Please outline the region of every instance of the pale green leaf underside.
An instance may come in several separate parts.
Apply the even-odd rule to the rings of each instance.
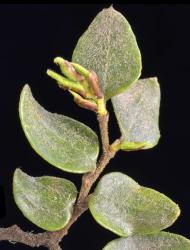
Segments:
[[[123,139],[124,139],[121,149],[126,150],[147,149],[153,147],[157,144],[160,137],[159,127],[158,122],[159,117],[160,97],[160,90],[157,78],[149,78],[145,79],[141,79],[136,82],[132,85],[123,93],[112,98],[112,101],[114,109]]]
[[[80,38],[73,53],[72,60],[91,70],[95,71],[98,76],[100,84],[104,93],[106,100],[122,92],[133,82],[139,78],[141,71],[141,56],[135,37],[131,28],[125,17],[111,7],[100,12],[95,18],[84,34]]]
[[[39,227],[45,230],[50,231],[55,231],[65,227],[65,226],[69,221],[72,215],[74,202],[76,201],[77,191],[75,185],[71,182],[65,179],[61,178],[47,176],[39,177],[34,178],[26,174],[19,169],[16,169],[14,174],[13,183],[13,192],[15,201],[17,205],[25,217],[33,223]]]
[[[69,172],[80,173],[90,172],[94,170],[99,150],[99,145],[97,136],[90,128],[75,120],[65,116],[49,112],[39,105],[33,97],[30,88],[26,84],[21,93],[19,108],[19,111],[21,122],[24,132],[35,151],[48,162],[56,167]]]
[[[148,235],[137,235],[126,238],[122,238],[114,240],[107,244],[103,249],[104,250],[190,250],[190,241],[184,237],[176,234],[164,232],[159,232],[159,233]]]
[[[126,175],[118,172],[114,172],[106,175],[99,182],[94,192],[90,197],[89,202],[89,207],[92,214],[96,221],[104,227],[121,236],[126,236],[138,233],[146,234],[156,232],[168,227],[176,220],[180,213],[178,206],[174,202],[164,195],[152,189],[141,186],[132,179]]]

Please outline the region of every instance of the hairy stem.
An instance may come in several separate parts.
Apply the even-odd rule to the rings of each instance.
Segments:
[[[29,246],[34,247],[46,246],[49,250],[61,250],[61,249],[58,243],[51,239],[50,234],[51,233],[47,232],[35,234],[29,232],[25,232],[20,229],[17,225],[13,225],[13,226],[6,228],[0,228],[0,241],[2,241],[6,240],[12,243],[16,243],[17,242],[22,243]]]
[[[89,193],[93,185],[96,181],[108,163],[109,163],[110,159],[114,157],[116,153],[119,149],[119,146],[122,140],[117,140],[111,145],[109,144],[108,123],[109,117],[109,113],[102,115],[98,115],[98,119],[100,130],[102,146],[102,150],[103,152],[101,157],[94,172],[83,175],[82,179],[82,183],[77,202],[74,208],[73,216],[65,228],[55,232],[47,232],[35,234],[29,232],[25,232],[21,230],[18,226],[14,225],[10,227],[6,228],[0,228],[0,241],[7,240],[11,242],[18,242],[33,247],[38,247],[43,246],[50,250],[61,250],[59,243],[68,232],[73,223],[88,209],[87,202]]]
[[[68,232],[68,231],[74,222],[88,209],[87,202],[89,193],[93,185],[100,175],[108,163],[109,163],[110,159],[114,157],[116,153],[119,148],[117,150],[113,150],[111,146],[109,144],[108,123],[109,119],[109,114],[107,113],[108,114],[102,116],[98,116],[98,120],[100,129],[103,153],[98,163],[95,171],[91,173],[85,174],[83,175],[82,179],[82,183],[77,202],[75,206],[73,215],[70,221],[65,228],[59,231],[55,232],[55,237],[56,237],[61,240]],[[119,144],[121,140],[117,140],[112,144]]]

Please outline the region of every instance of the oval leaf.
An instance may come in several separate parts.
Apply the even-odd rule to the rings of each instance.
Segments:
[[[96,165],[96,161],[99,151],[99,147],[97,135],[88,127],[77,121],[65,116],[48,112],[36,102],[32,95],[31,91],[28,85],[25,85],[21,93],[19,109],[21,123],[26,136],[34,149],[40,156],[56,167],[69,172],[78,173],[92,172]]]
[[[176,234],[164,232],[160,232],[155,234],[149,235],[137,235],[126,238],[122,238],[115,240],[112,241],[106,245],[103,249],[104,250],[190,250],[190,240],[189,240],[182,236]]]
[[[98,14],[86,31],[81,37],[78,42],[73,54],[72,60],[91,70],[95,71],[98,76],[100,84],[104,93],[106,100],[122,92],[133,82],[139,78],[141,71],[141,56],[135,37],[131,28],[125,17],[111,7],[107,9],[105,9]]]
[[[65,227],[65,226],[69,221],[72,215],[74,202],[76,201],[77,191],[75,185],[71,182],[65,179],[61,178],[47,176],[39,177],[34,178],[26,174],[19,169],[16,169],[14,174],[13,183],[13,192],[15,201],[17,205],[25,217],[33,223],[39,227],[45,230],[50,231],[55,231]]]
[[[136,233],[142,233],[146,234],[156,232],[168,227],[176,220],[180,213],[178,206],[166,196],[152,189],[142,187],[128,176],[118,172],[114,172],[106,175],[101,179],[96,188],[94,193],[89,197],[89,207],[92,214],[96,221],[104,227],[121,236],[125,236],[132,235]]]
[[[158,142],[160,135],[158,124],[159,115],[160,97],[160,90],[157,78],[150,78],[146,79],[141,79],[132,85],[128,90],[121,94],[117,96],[112,98],[112,102],[119,126],[124,140],[121,146],[121,150],[131,150],[146,149],[154,147]]]

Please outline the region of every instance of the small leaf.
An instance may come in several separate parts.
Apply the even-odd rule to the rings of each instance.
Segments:
[[[154,147],[159,141],[160,135],[158,124],[159,113],[160,99],[160,90],[157,78],[149,78],[147,79],[141,79],[132,85],[128,90],[121,94],[117,96],[112,98],[112,101],[114,109],[123,138],[124,140],[121,146],[121,150],[131,150],[146,149]]]
[[[124,91],[128,86],[139,78],[141,71],[141,56],[135,37],[131,28],[125,17],[111,7],[100,12],[93,21],[85,33],[81,37],[78,42],[73,54],[72,60],[91,70],[95,71],[98,76],[100,84],[104,93],[106,100]]]
[[[190,250],[190,240],[189,240],[184,237],[183,236],[171,233],[163,232],[159,232],[159,233],[147,235],[137,235],[126,238],[122,238],[114,240],[107,244],[103,249],[104,250]]]
[[[92,214],[96,221],[104,227],[121,236],[126,236],[138,233],[147,234],[159,231],[172,225],[179,215],[180,211],[178,206],[174,202],[164,195],[152,189],[142,187],[127,175],[117,172],[105,175],[98,184],[94,192],[89,199],[89,207]]]
[[[99,145],[97,136],[90,128],[75,120],[65,116],[48,112],[36,102],[32,95],[31,91],[28,85],[25,85],[21,93],[19,109],[21,123],[27,138],[34,149],[40,156],[56,167],[69,172],[80,173],[90,172],[94,170],[99,150]]]
[[[39,227],[45,230],[51,231],[55,231],[65,227],[65,226],[69,221],[72,215],[73,210],[73,206],[76,200],[77,192],[75,185],[71,182],[65,179],[61,178],[47,176],[39,177],[34,178],[26,174],[19,169],[16,169],[14,174],[13,183],[13,192],[15,201],[17,205],[25,217],[33,223]]]

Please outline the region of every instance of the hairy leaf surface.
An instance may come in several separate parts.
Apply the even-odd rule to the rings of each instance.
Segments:
[[[121,149],[126,150],[131,150],[146,149],[154,147],[157,144],[160,137],[159,126],[158,126],[160,99],[160,90],[157,78],[149,78],[145,79],[141,79],[132,85],[123,93],[112,98],[113,107],[115,112],[122,136],[124,140],[121,146]]]
[[[50,231],[55,231],[60,229],[64,227],[69,221],[72,215],[74,202],[75,202],[77,194],[76,188],[74,184],[68,180],[61,178],[47,176],[39,177],[34,178],[28,175],[19,169],[16,169],[14,174],[13,183],[13,192],[15,201],[17,205],[25,217],[33,223],[39,227],[45,230]]]
[[[139,78],[141,71],[141,55],[133,32],[129,24],[123,15],[111,7],[100,12],[95,18],[84,34],[82,35],[77,44],[73,54],[72,60],[91,70],[95,71],[98,76],[100,84],[104,93],[106,100],[124,91],[128,86]]]
[[[176,234],[164,232],[159,232],[159,233],[147,235],[137,235],[126,238],[122,238],[115,240],[112,241],[106,245],[103,249],[104,250],[189,250],[190,248],[190,241],[184,237]]]
[[[26,136],[34,149],[40,156],[56,167],[69,172],[80,173],[90,172],[94,170],[99,150],[99,145],[97,135],[87,126],[71,118],[58,114],[48,112],[43,107],[39,105],[33,97],[30,88],[26,84],[21,93],[19,109],[21,123]]]
[[[174,202],[164,195],[152,189],[140,186],[138,183],[126,175],[118,172],[113,172],[102,177],[94,192],[90,197],[89,202],[89,207],[92,214],[96,221],[104,227],[121,236],[126,236],[138,233],[147,234],[159,231],[168,227],[174,223],[180,213],[179,207]]]

